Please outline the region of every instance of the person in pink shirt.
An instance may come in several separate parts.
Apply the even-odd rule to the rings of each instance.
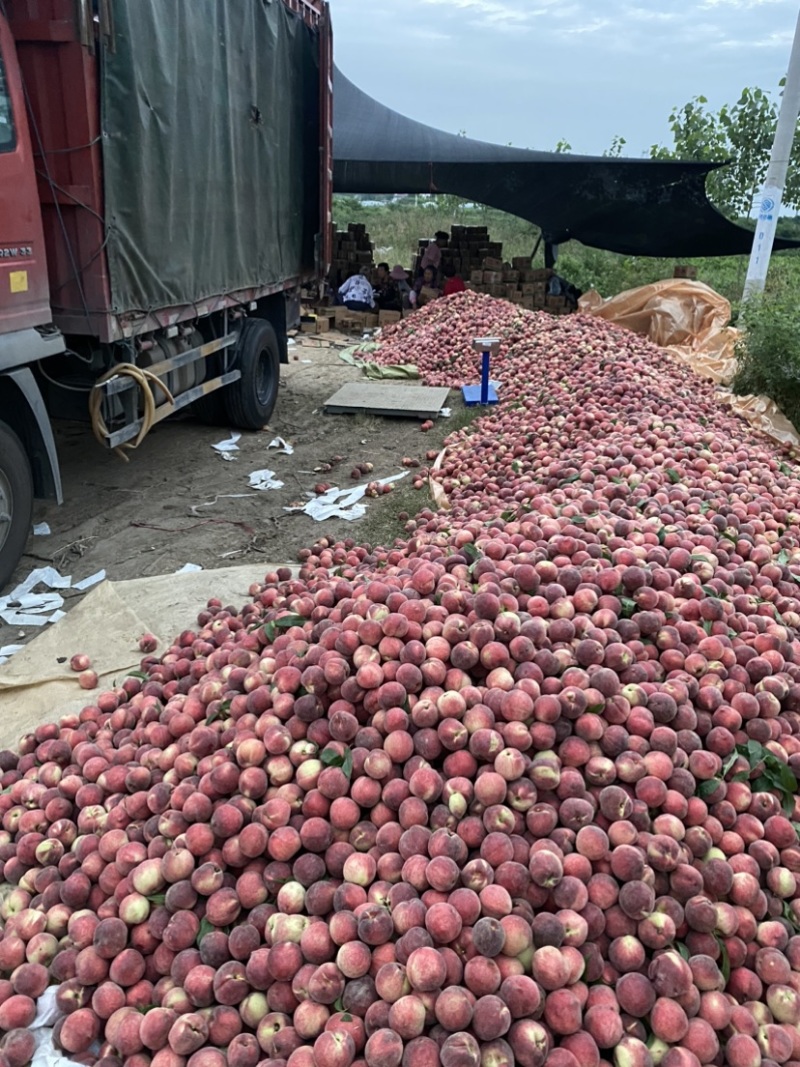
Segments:
[[[442,247],[448,242],[448,234],[443,231],[438,231],[435,235],[434,241],[429,243],[423,254],[420,266],[420,273],[425,271],[426,267],[433,267],[435,280],[438,281],[441,266],[442,252]]]

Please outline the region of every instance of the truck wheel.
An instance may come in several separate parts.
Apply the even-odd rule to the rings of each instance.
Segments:
[[[15,433],[4,424],[0,422],[0,589],[6,585],[22,555],[31,529],[34,490],[30,464],[23,445]]]
[[[277,400],[280,372],[280,348],[274,328],[267,320],[250,317],[244,321],[239,334],[236,365],[240,369],[242,377],[223,391],[230,421],[235,428],[254,431],[262,428],[269,421]]]

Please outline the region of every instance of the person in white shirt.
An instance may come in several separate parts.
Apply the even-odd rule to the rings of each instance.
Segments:
[[[369,268],[363,267],[360,272],[353,275],[345,281],[338,291],[339,302],[349,310],[356,312],[367,312],[374,309],[375,303],[373,288],[367,276]]]

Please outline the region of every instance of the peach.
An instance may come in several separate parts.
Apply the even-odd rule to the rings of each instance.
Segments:
[[[479,1067],[481,1059],[480,1047],[474,1036],[466,1032],[460,1032],[448,1035],[440,1049],[440,1056],[442,1067]]]
[[[662,997],[656,1000],[650,1014],[650,1023],[652,1031],[656,1037],[668,1044],[678,1044],[688,1031],[688,1020],[686,1014],[681,1006],[673,1000]]]
[[[59,1042],[62,1048],[71,1053],[85,1053],[98,1038],[100,1031],[100,1021],[90,1008],[84,1007],[68,1015],[63,1021],[59,1034]]]
[[[495,995],[487,995],[477,1000],[474,1007],[472,1023],[473,1032],[480,1041],[491,1041],[504,1036],[510,1029],[512,1022],[511,1011],[501,998]]]
[[[442,987],[445,981],[447,973],[446,966],[441,954],[432,948],[423,947],[413,950],[408,958],[406,969],[409,981],[413,989],[419,992],[428,992],[436,990]]]
[[[381,1028],[372,1033],[365,1044],[364,1057],[368,1067],[399,1067],[402,1061],[404,1049],[401,1037],[390,1028]]]
[[[313,1047],[315,1063],[327,1067],[350,1067],[356,1055],[356,1048],[354,1040],[349,1033],[342,1031],[324,1031],[316,1039]]]

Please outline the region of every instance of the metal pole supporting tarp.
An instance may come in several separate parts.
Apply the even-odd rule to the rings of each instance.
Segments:
[[[800,106],[800,14],[798,18],[767,174],[761,193],[757,223],[744,289],[743,300],[764,291],[782,200]]]

